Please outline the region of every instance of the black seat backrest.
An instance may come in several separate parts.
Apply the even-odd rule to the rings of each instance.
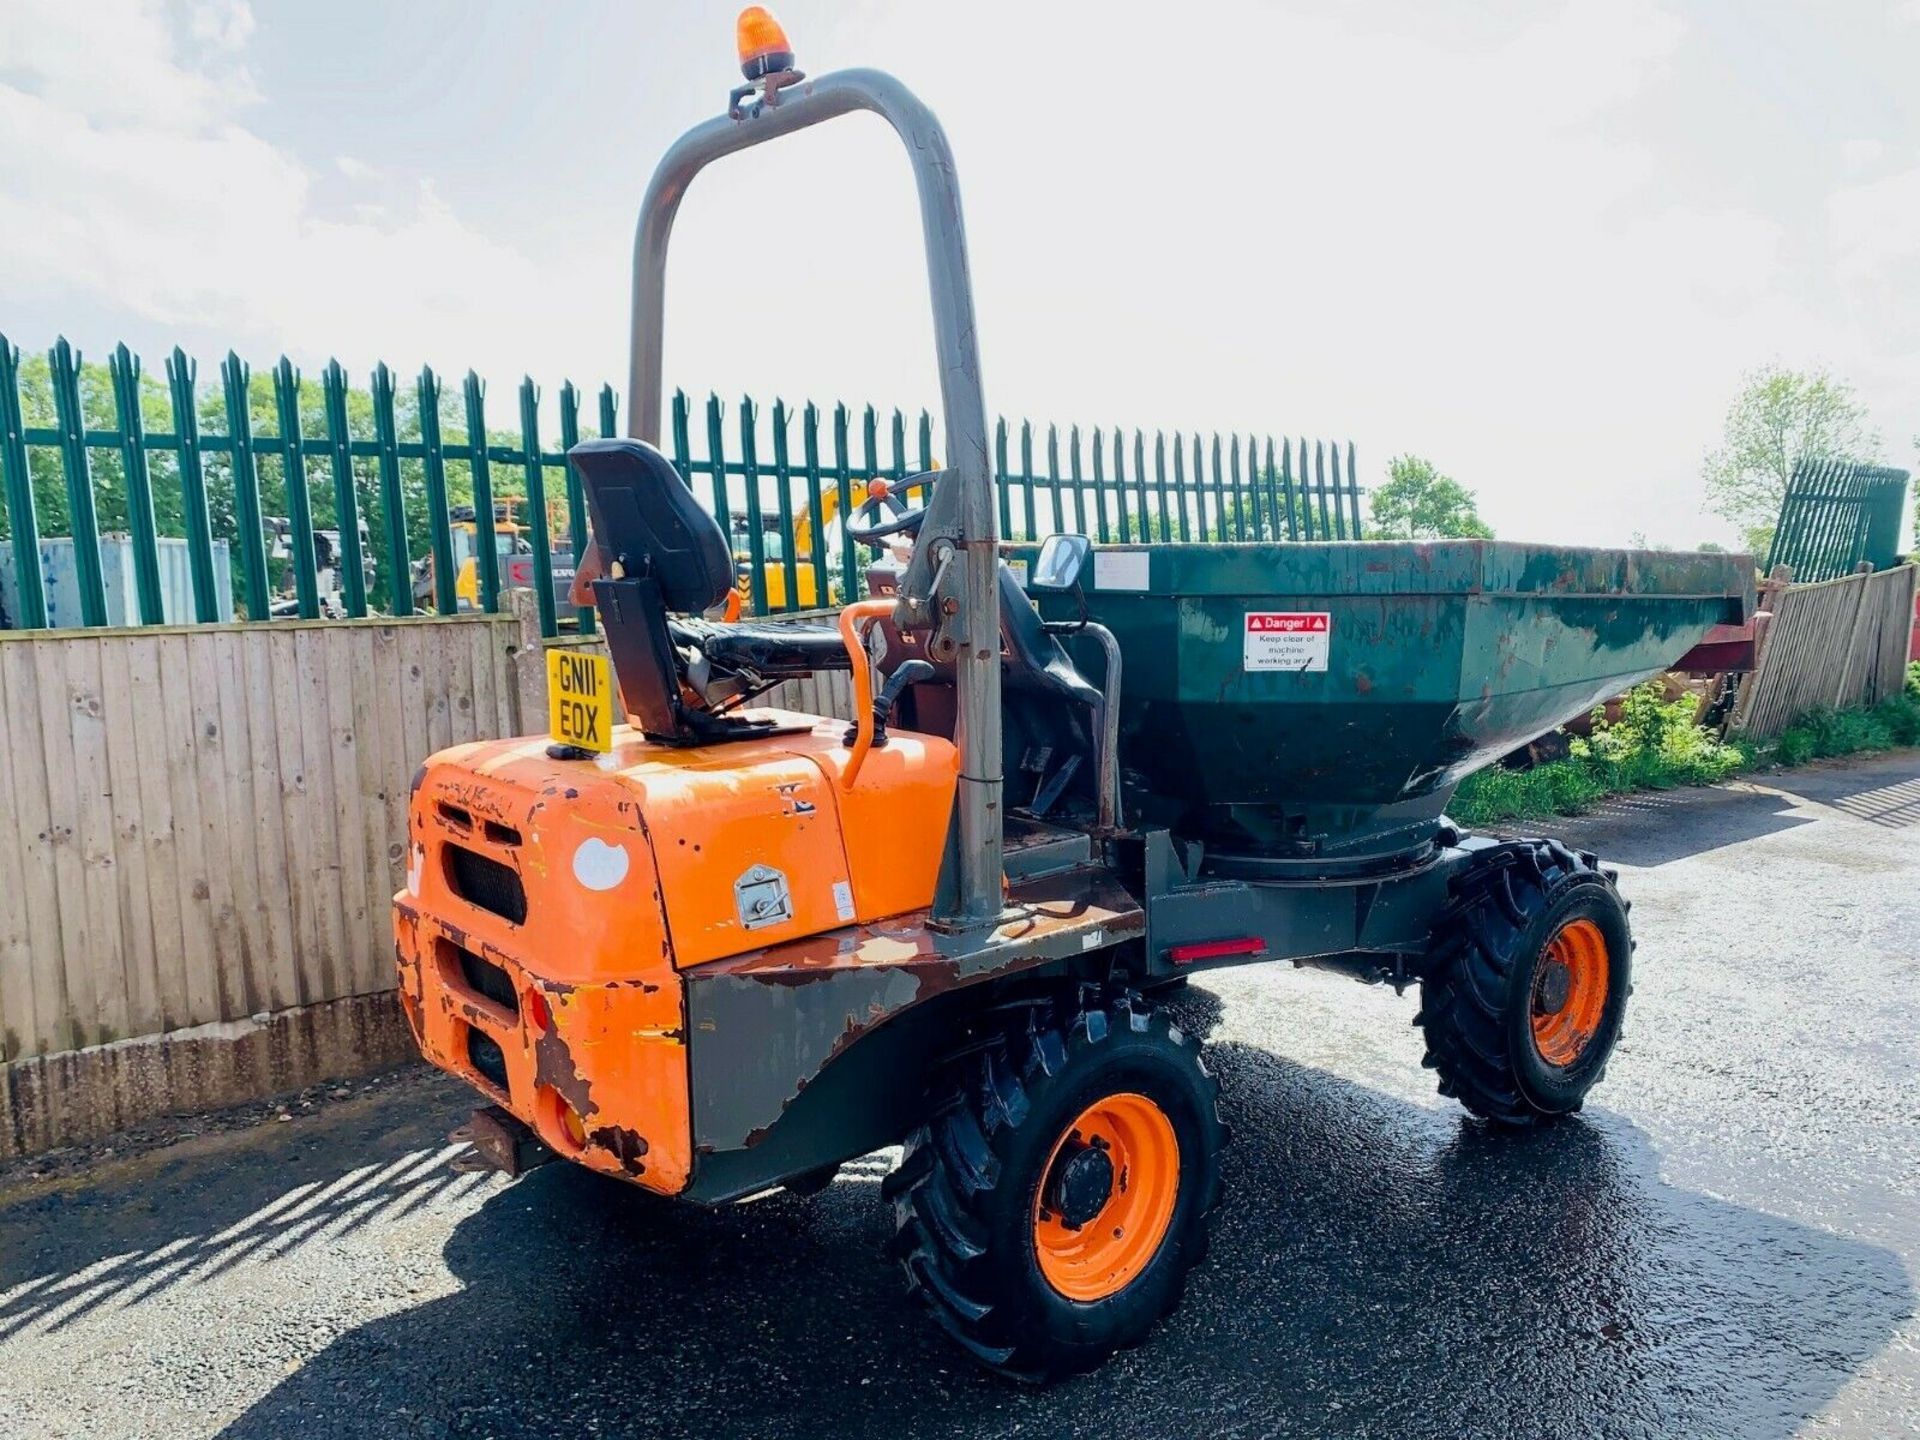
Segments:
[[[734,582],[734,564],[723,529],[696,499],[670,461],[651,445],[633,439],[598,439],[578,442],[568,453],[583,479],[595,539],[609,562],[617,561],[630,578],[648,574],[659,586],[666,610],[696,615],[724,601]]]
[[[1023,683],[1053,692],[1097,710],[1102,702],[1102,693],[1082,677],[1055,635],[1045,632],[1043,620],[1011,567],[1002,561],[998,571],[1002,640],[1010,662],[1007,669],[1008,681],[1018,687]]]

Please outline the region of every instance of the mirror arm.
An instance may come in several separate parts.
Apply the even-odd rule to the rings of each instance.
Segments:
[[[1073,586],[1073,594],[1077,604],[1078,614],[1076,619],[1068,621],[1042,621],[1042,632],[1058,635],[1068,635],[1077,634],[1087,629],[1091,621],[1083,586],[1076,580]]]

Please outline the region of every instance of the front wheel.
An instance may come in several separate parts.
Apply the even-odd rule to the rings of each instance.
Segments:
[[[970,1059],[929,1122],[910,1139],[902,1165],[887,1182],[897,1218],[894,1248],[913,1292],[942,1327],[982,1364],[1003,1374],[1038,1382],[1089,1370],[1119,1348],[1137,1344],[1179,1301],[1188,1271],[1203,1257],[1220,1187],[1219,1160],[1226,1133],[1216,1111],[1217,1081],[1206,1071],[1196,1042],[1135,995],[1098,997],[1064,1009],[1038,1007],[1019,1031]]]
[[[1521,841],[1489,852],[1454,882],[1453,898],[1437,928],[1417,1021],[1426,1035],[1426,1065],[1437,1072],[1440,1091],[1496,1125],[1524,1129],[1578,1110],[1601,1078],[1619,1035],[1631,983],[1631,941],[1626,904],[1618,894],[1612,873],[1555,841]]]

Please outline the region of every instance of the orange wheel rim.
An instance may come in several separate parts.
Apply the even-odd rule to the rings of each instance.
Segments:
[[[1599,1029],[1607,1005],[1610,983],[1610,960],[1604,934],[1594,921],[1577,918],[1561,928],[1543,950],[1534,976],[1531,1007],[1531,1023],[1535,1049],[1547,1064],[1563,1068],[1578,1062]]]
[[[1063,1132],[1050,1152],[1034,1202],[1033,1225],[1036,1256],[1043,1276],[1057,1292],[1075,1301],[1096,1301],[1120,1292],[1147,1267],[1164,1239],[1174,1212],[1179,1182],[1179,1145],[1170,1119],[1154,1101],[1131,1092],[1106,1096],[1083,1110]]]

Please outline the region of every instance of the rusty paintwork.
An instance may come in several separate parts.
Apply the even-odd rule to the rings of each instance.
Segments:
[[[1009,888],[1007,917],[992,931],[963,937],[932,929],[923,910],[742,954],[692,971],[687,978],[693,1073],[693,1122],[698,1153],[750,1147],[759,1142],[811,1080],[858,1040],[904,1011],[951,990],[1105,950],[1145,933],[1145,915],[1135,898],[1102,867],[1082,867],[1033,879]]]
[[[612,753],[598,761],[552,760],[544,738],[472,744],[434,756],[416,782],[410,811],[409,887],[395,897],[396,964],[404,1009],[428,1060],[463,1077],[530,1127],[557,1153],[669,1194],[686,1187],[694,1147],[681,971],[843,927],[925,909],[931,899],[954,788],[954,750],[946,740],[900,732],[870,756],[857,785],[843,788],[843,722],[772,712],[789,733],[707,748],[660,748],[623,728]],[[522,925],[461,893],[452,864],[460,849],[510,870],[526,893]],[[769,923],[745,924],[737,893],[743,874],[777,871],[791,902]],[[462,952],[498,970],[518,1003],[488,997],[463,974]],[[493,1079],[473,1060],[474,1034],[500,1047]]]

